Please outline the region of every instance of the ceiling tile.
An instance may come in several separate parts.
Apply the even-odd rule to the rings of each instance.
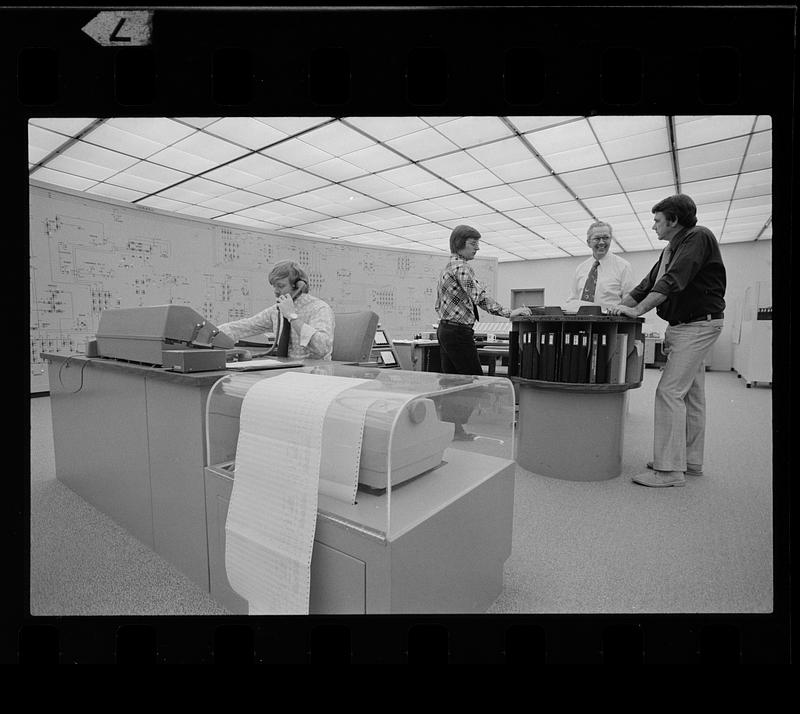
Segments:
[[[205,128],[205,132],[234,143],[252,149],[261,149],[286,138],[286,134],[252,117],[226,117]]]
[[[459,146],[468,147],[510,136],[512,131],[497,117],[487,116],[470,116],[468,117],[459,117],[436,125],[437,130]]]
[[[412,134],[389,140],[385,143],[390,146],[402,155],[414,161],[418,161],[439,155],[453,152],[457,150],[458,146],[442,135],[433,128],[429,128]]]
[[[97,120],[93,118],[30,118],[29,123],[52,131],[63,135],[67,137],[73,137],[78,135],[95,121]]]
[[[428,124],[418,117],[348,117],[343,121],[360,129],[369,135],[381,141],[387,141],[428,129]]]
[[[302,137],[302,141],[334,156],[348,153],[367,148],[375,145],[374,140],[340,122],[335,122],[314,129],[305,133]]]
[[[583,117],[565,116],[511,116],[507,117],[519,132],[523,133],[535,131],[560,124],[570,123],[574,121],[580,121]]]
[[[736,115],[730,116],[719,115],[702,117],[694,116],[675,116],[675,130],[676,144],[679,149],[748,134],[752,129],[757,117],[750,115]]]
[[[44,167],[40,167],[31,174],[30,178],[39,181],[77,190],[85,190],[97,183],[97,181],[93,179]]]

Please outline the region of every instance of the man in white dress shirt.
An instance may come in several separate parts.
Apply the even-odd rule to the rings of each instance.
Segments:
[[[326,302],[308,293],[308,278],[304,270],[294,261],[285,260],[277,263],[269,273],[268,280],[273,289],[277,303],[250,317],[218,325],[218,329],[236,341],[267,332],[280,334],[284,317],[290,326],[287,356],[293,359],[331,360],[335,322],[333,311]]]
[[[583,262],[576,268],[572,281],[568,302],[593,303],[603,306],[620,304],[623,298],[635,285],[630,263],[609,251],[613,238],[613,232],[610,224],[598,220],[589,226],[587,233],[587,245],[592,249],[592,257]]]

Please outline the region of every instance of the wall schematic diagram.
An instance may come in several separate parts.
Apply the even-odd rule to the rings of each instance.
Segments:
[[[309,290],[329,303],[336,313],[371,309],[379,315],[380,323],[394,339],[409,338],[419,331],[428,331],[438,319],[434,309],[437,277],[449,258],[446,253],[429,253],[376,247],[267,232],[126,205],[111,199],[98,199],[32,182],[30,190],[30,298],[31,392],[50,390],[41,352],[65,354],[83,353],[87,342],[95,337],[101,312],[106,309],[169,304],[188,305],[216,325],[253,314],[275,301],[266,276],[276,261],[290,258],[303,266],[309,277]],[[493,258],[476,258],[472,264],[479,279],[494,295],[498,262]]]

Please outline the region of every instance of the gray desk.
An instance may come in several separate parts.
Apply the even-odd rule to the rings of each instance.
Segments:
[[[49,365],[56,477],[80,496],[110,517],[208,591],[209,571],[205,519],[205,494],[203,469],[206,465],[205,442],[205,403],[210,388],[226,371],[183,374],[148,366],[109,359],[43,354]]]

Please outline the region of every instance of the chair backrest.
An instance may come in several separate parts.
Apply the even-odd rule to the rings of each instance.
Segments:
[[[334,313],[335,321],[332,354],[332,360],[339,361],[361,362],[369,359],[379,318],[377,314],[371,311],[361,311],[346,313]]]

